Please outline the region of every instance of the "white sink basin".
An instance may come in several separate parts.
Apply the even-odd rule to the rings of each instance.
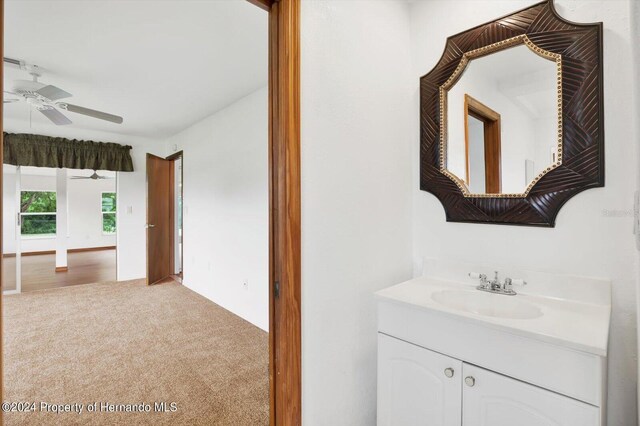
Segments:
[[[486,316],[513,319],[530,319],[537,318],[543,315],[540,308],[525,301],[519,300],[517,296],[498,295],[480,291],[450,290],[442,290],[432,294],[431,297],[435,302],[454,309],[473,313]]]

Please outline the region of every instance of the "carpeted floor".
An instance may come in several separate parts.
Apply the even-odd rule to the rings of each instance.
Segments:
[[[175,282],[148,287],[141,280],[128,282],[92,284],[6,296],[3,300],[4,356],[4,402],[36,402],[36,413],[4,413],[5,424],[11,425],[266,425],[269,421],[268,374],[268,334]],[[107,412],[103,404],[150,404],[150,413]],[[43,413],[43,404],[83,404],[83,413]],[[155,402],[166,402],[168,412],[155,412]],[[88,413],[88,405],[96,402],[99,413]],[[171,403],[176,403],[177,411],[170,412]]]

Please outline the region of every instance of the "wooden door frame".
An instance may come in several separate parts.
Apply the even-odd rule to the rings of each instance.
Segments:
[[[485,173],[485,193],[501,193],[501,115],[489,107],[466,93],[464,99],[464,123],[465,145],[466,169],[466,184],[470,185],[470,139],[468,127],[469,127],[468,121],[470,116],[482,122],[484,131]]]
[[[182,200],[184,200],[184,159],[183,150],[180,150],[166,157],[165,159],[174,163],[173,186],[175,191],[175,161],[179,159],[181,160],[180,179],[180,195]],[[172,191],[171,200],[171,208],[174,213],[172,216],[172,229],[175,231],[177,218],[175,214],[176,193]],[[175,233],[173,231],[171,239],[171,249],[173,254],[171,262],[171,267],[173,271],[173,275],[175,275],[175,246],[176,242],[175,237]],[[184,227],[182,227],[182,244],[180,249],[181,271],[184,277]],[[184,203],[181,209],[181,215],[184,225]],[[180,283],[183,282],[181,278]]]
[[[270,425],[301,425],[301,218],[300,151],[300,0],[247,0],[269,12],[269,215],[270,286],[269,307],[269,337]],[[4,0],[0,0],[0,53],[4,54]],[[3,140],[0,131],[0,164],[2,164]],[[0,338],[0,376],[2,380],[2,347]],[[3,86],[3,68],[0,68],[0,86]],[[3,105],[0,105],[0,126],[2,121]],[[2,256],[1,229],[0,231],[0,260]],[[0,221],[2,218],[2,201],[0,197]],[[0,286],[2,279],[2,262],[0,262]],[[2,298],[0,298],[0,319],[2,311]],[[0,384],[0,401],[4,395]],[[277,286],[279,295],[274,294]],[[3,176],[0,172],[0,186]],[[0,422],[3,416],[0,410]]]
[[[270,425],[300,426],[301,422],[301,223],[300,144],[300,0],[247,0],[269,12],[269,229],[269,265],[270,294],[269,299],[269,371],[270,393]]]

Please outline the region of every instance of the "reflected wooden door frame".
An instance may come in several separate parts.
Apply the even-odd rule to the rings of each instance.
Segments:
[[[470,186],[470,143],[469,126],[468,121],[470,116],[482,122],[484,130],[484,152],[485,174],[485,193],[497,194],[501,193],[501,115],[489,107],[468,94],[464,94],[464,123],[465,145],[466,169],[466,184]]]
[[[299,41],[300,21],[300,0],[247,0],[269,12],[269,188],[270,210],[270,296],[269,306],[270,360],[269,365],[270,387],[270,425],[301,425],[301,258],[300,185],[300,45]],[[4,54],[4,0],[0,0],[0,51]],[[0,165],[2,162],[2,133],[0,133]],[[2,377],[2,349],[0,345],[0,377]],[[0,104],[0,124],[4,107]],[[0,229],[0,259],[2,254],[1,235]],[[0,261],[0,282],[1,286],[2,267]],[[0,401],[4,395],[0,385]],[[0,297],[0,318],[2,311],[2,302]],[[3,211],[0,207],[0,221]],[[0,86],[4,79],[0,78]]]

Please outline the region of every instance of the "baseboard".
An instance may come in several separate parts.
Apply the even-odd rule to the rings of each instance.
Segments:
[[[94,247],[84,248],[68,249],[66,253],[75,253],[96,251],[111,250],[115,250],[117,246],[104,246],[100,247]],[[54,254],[57,252],[54,250],[49,250],[47,251],[24,252],[20,255],[24,256],[28,256],[45,255]],[[17,255],[14,253],[4,253],[2,257],[7,258],[15,257]]]
[[[55,272],[66,272],[68,271],[68,267],[66,266],[62,267],[57,267],[55,268]]]

